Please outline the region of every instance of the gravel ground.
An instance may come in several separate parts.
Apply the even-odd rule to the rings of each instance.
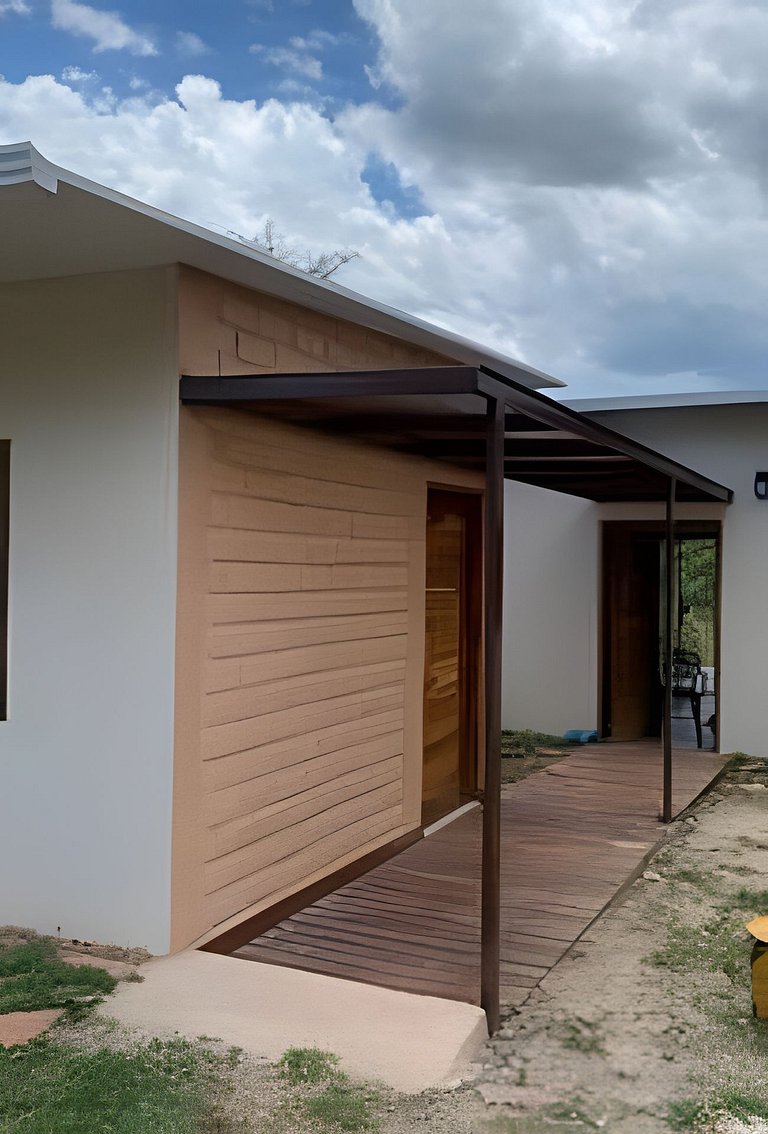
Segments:
[[[381,1087],[372,1103],[382,1134],[409,1134],[416,1129],[442,1134],[542,1134],[602,1130],[618,1134],[666,1134],[677,1129],[713,1134],[768,1134],[768,1022],[752,1018],[749,979],[750,940],[743,923],[768,909],[768,765],[757,760],[729,773],[698,807],[672,825],[667,842],[642,877],[576,944],[522,1007],[506,1016],[500,1033],[489,1044],[476,1080],[449,1091],[434,1091],[410,1098]],[[232,1125],[246,1134],[311,1134],[326,1129],[301,1116],[301,1101],[312,1088],[287,1086],[273,1065],[242,1056],[222,1068],[220,1105]],[[95,1018],[76,1025],[55,1025],[52,1037],[79,1046],[115,1046],[129,1050],[137,1037],[111,1022]],[[113,954],[112,959],[135,964],[141,959]]]
[[[768,844],[768,768],[760,761],[728,775],[698,808],[673,825],[668,842],[621,901],[605,914],[552,971],[519,1011],[508,1016],[492,1044],[477,1084],[488,1108],[478,1127],[519,1134],[602,1129],[621,1134],[665,1134],[672,1129],[706,1130],[718,1134],[767,1133],[768,1022],[752,1019],[749,969],[750,937],[742,925],[754,915],[767,912]],[[496,1125],[486,1126],[492,1112]],[[750,1117],[750,1109],[766,1111]]]

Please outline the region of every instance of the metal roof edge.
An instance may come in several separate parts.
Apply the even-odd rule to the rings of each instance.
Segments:
[[[30,141],[0,146],[0,186],[21,184],[27,182],[34,182],[48,192],[56,194],[58,186],[58,170],[39,153]]]
[[[488,364],[499,372],[531,381],[533,388],[563,388],[566,383],[544,372],[474,341],[356,292],[330,280],[321,280],[288,265],[268,254],[240,241],[169,213],[54,164],[43,157],[29,141],[0,147],[0,187],[32,180],[55,194],[58,181],[137,213],[201,242],[201,246],[217,250],[232,259],[233,271],[240,283],[243,263],[254,262],[276,273],[275,279],[286,282],[274,292],[284,299],[288,280],[300,285],[301,296],[292,301],[333,316],[359,323],[435,351],[459,356],[459,361],[474,366]],[[221,276],[221,266],[208,268],[212,274]],[[264,283],[252,285],[263,291]],[[7,178],[1,177],[4,166],[7,170]]]
[[[626,410],[656,409],[745,404],[760,404],[768,402],[768,390],[757,390],[730,391],[732,390],[683,393],[628,395],[598,398],[578,398],[560,399],[561,403],[580,413],[593,413]]]

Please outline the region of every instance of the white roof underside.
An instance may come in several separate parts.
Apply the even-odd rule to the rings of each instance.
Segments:
[[[316,279],[239,242],[180,219],[51,164],[28,142],[0,148],[0,283],[152,267],[181,263],[307,308],[375,330],[472,366],[484,365],[532,389],[563,386],[561,381],[497,352],[330,282]]]

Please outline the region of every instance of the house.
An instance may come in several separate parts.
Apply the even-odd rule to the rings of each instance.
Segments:
[[[508,486],[506,505],[508,583],[526,588],[527,606],[508,603],[505,610],[504,724],[559,732],[572,727],[599,729],[601,735],[610,735],[612,689],[606,625],[610,617],[610,598],[605,585],[612,572],[610,533],[623,529],[653,537],[658,548],[665,520],[665,506],[648,502],[594,502],[519,484]],[[756,390],[571,400],[567,404],[584,416],[660,451],[734,488],[732,504],[683,502],[676,506],[678,538],[711,538],[717,546],[715,683],[708,684],[717,706],[717,746],[721,752],[742,751],[760,756],[766,753],[765,728],[761,712],[765,641],[768,637],[768,605],[761,594],[761,580],[768,557],[768,508],[755,475],[767,468],[765,439],[768,434],[768,393]],[[569,645],[554,655],[548,644],[555,632]],[[649,688],[633,676],[635,697],[646,702]],[[525,543],[514,541],[513,532],[523,526],[530,537]],[[524,659],[514,646],[523,638],[529,645]],[[648,607],[647,618],[658,617],[658,599]],[[628,720],[624,737],[638,735]],[[547,672],[547,689],[538,681],[541,672]],[[619,680],[613,675],[613,697]]]
[[[204,944],[422,836],[424,828],[480,794],[484,799],[485,1003],[493,1002],[494,936],[498,937],[498,825],[503,477],[546,484],[610,500],[664,500],[671,479],[693,506],[722,509],[731,496],[725,487],[537,393],[559,383],[530,367],[281,264],[265,254],[161,213],[53,165],[25,144],[0,148],[0,287],[2,418],[0,453],[0,559],[3,602],[0,840],[6,864],[0,901],[4,919],[71,935],[146,944],[156,954]]]

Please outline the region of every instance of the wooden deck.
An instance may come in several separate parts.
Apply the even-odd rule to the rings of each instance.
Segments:
[[[633,875],[664,834],[659,819],[663,759],[659,743],[605,744],[579,748],[559,763],[503,790],[502,821],[501,968],[502,1002],[520,1004]],[[379,867],[279,924],[232,954],[237,957],[288,966],[444,998],[479,1003],[481,811],[476,808]],[[683,749],[674,751],[674,813],[679,813],[717,776],[725,761],[714,753]]]

